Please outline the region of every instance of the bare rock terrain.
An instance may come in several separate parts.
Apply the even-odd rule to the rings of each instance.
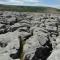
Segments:
[[[60,60],[60,51],[59,53],[60,49],[60,14],[44,13],[37,13],[31,12],[33,13],[29,12],[20,12],[4,11],[0,11],[0,60]]]

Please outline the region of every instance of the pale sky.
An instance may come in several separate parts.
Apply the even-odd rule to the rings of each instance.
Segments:
[[[0,0],[0,4],[13,5],[18,5],[31,6],[44,6],[53,7],[60,8],[60,0]]]

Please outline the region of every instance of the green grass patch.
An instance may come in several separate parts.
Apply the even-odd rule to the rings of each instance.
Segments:
[[[56,13],[59,12],[60,14],[60,9],[48,7],[36,6],[21,6],[9,5],[4,5],[0,4],[0,11],[11,11],[24,12],[43,12],[41,13],[46,12],[51,12],[54,13],[52,12]]]

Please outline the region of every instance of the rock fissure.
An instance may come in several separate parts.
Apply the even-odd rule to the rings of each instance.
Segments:
[[[5,12],[0,11],[2,12],[0,16],[0,60],[56,60],[54,57],[54,56],[58,58],[58,60],[59,60],[59,56],[56,56],[58,55],[60,55],[59,50],[60,50],[59,46],[60,48],[60,40],[59,42],[60,36],[60,14],[43,13],[35,13],[31,12],[33,13],[27,12],[29,13],[25,12],[20,12],[4,11]],[[56,52],[56,55],[55,54]]]

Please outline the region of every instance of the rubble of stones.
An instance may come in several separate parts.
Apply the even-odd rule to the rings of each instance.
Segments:
[[[44,13],[27,12],[20,12],[4,11],[0,11],[0,60],[60,60],[60,51],[59,53],[60,49],[60,14]]]

